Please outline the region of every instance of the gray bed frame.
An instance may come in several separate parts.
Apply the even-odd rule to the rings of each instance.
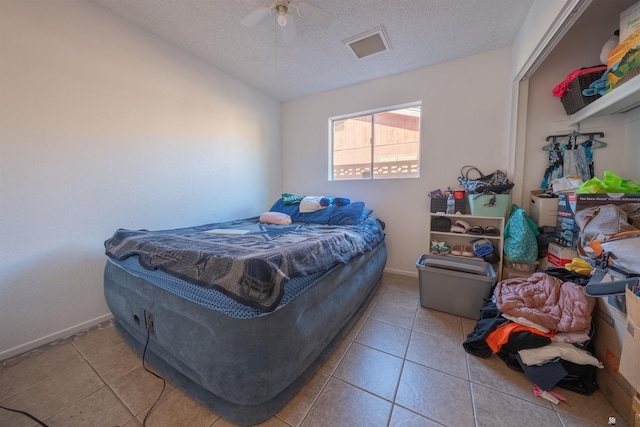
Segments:
[[[177,387],[225,419],[240,425],[257,424],[271,417],[287,403],[326,360],[357,320],[380,283],[387,256],[386,244],[382,242],[378,247],[330,270],[319,281],[289,303],[272,312],[250,319],[237,319],[190,302],[160,288],[107,260],[104,273],[104,291],[107,304],[114,317],[116,327],[130,346],[141,356],[146,341],[145,312],[153,314],[154,330],[149,339],[145,358],[157,372]]]

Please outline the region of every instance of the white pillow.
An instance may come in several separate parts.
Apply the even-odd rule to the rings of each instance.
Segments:
[[[325,196],[305,196],[300,202],[299,211],[302,213],[308,213],[317,211],[326,207],[321,205],[320,200]]]

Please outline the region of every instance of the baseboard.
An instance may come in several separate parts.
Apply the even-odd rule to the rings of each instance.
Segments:
[[[418,277],[418,272],[408,272],[406,271],[393,269],[385,268],[384,273],[401,275],[405,276],[414,277]]]
[[[12,357],[29,351],[57,340],[67,338],[78,332],[82,331],[113,318],[113,314],[109,313],[95,318],[45,336],[20,345],[4,351],[0,352],[0,361],[2,361]]]

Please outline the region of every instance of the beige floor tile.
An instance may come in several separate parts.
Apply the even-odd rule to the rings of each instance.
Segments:
[[[137,418],[132,418],[132,419],[122,426],[123,427],[142,427],[143,425],[141,421]]]
[[[92,333],[81,337],[72,342],[74,346],[82,355],[86,359],[93,357],[104,351],[124,342],[114,325],[110,327],[92,332]]]
[[[521,399],[478,384],[472,384],[472,390],[477,423],[477,427],[511,427],[515,426],[524,427],[563,427],[560,419],[554,410],[542,407]]]
[[[334,373],[333,376],[383,398],[389,400],[393,400],[402,368],[403,361],[402,359],[354,342],[347,352]]]
[[[55,349],[49,350],[36,356],[24,360],[19,363],[0,370],[0,401],[23,391],[42,381],[57,375],[60,373],[70,369],[76,368],[84,363],[81,356],[70,343]]]
[[[142,365],[141,357],[136,354],[127,344],[123,342],[107,349],[99,354],[87,360],[103,379],[108,383],[112,383],[123,375]]]
[[[532,384],[524,374],[509,368],[498,356],[493,355],[489,358],[484,359],[467,353],[467,360],[469,367],[469,375],[470,381],[489,387],[547,408],[551,408],[551,403],[545,400],[535,396],[532,392]]]
[[[345,427],[386,426],[391,410],[391,403],[337,379],[331,378],[302,424],[303,427]]]
[[[389,285],[381,297],[380,301],[384,302],[388,302],[412,308],[417,308],[419,300],[419,298],[413,293],[403,289],[397,289]]]
[[[436,369],[458,377],[463,379],[468,380],[468,373],[466,353],[461,345],[438,337],[414,331],[411,335],[411,339],[407,351],[406,359],[422,365]]]
[[[267,420],[261,423],[252,425],[252,427],[289,427],[289,424],[281,420],[276,417],[272,417]],[[238,425],[230,422],[222,418],[220,418],[214,422],[211,427],[238,427]]]
[[[468,318],[462,318],[463,331],[463,335],[464,339],[473,331],[477,323],[477,320],[473,320]]]
[[[461,345],[464,340],[462,325],[462,318],[459,316],[430,309],[420,307],[417,312],[413,330],[421,332],[446,339]]]
[[[418,277],[409,276],[405,275],[394,275],[390,277],[388,285],[390,287],[399,289],[403,289],[407,291],[417,293],[418,291],[419,281]]]
[[[85,427],[89,426],[94,427],[111,427],[121,425],[132,419],[133,415],[112,392],[107,385],[45,421],[51,427]]]
[[[290,425],[295,427],[299,426],[327,383],[330,377],[326,374],[318,371],[303,387],[294,398],[290,401],[277,413],[277,417],[283,420]]]
[[[441,425],[418,414],[394,404],[389,427],[440,427]]]
[[[469,382],[445,373],[407,361],[404,365],[396,399],[396,404],[403,406],[428,418],[449,426],[464,427],[473,427],[474,423],[470,387]]]
[[[609,421],[609,416],[605,415],[599,418],[605,422],[591,423],[578,418],[573,417],[569,415],[558,412],[557,413],[562,422],[564,427],[591,427],[608,426],[615,425],[629,427],[630,425],[623,420],[621,423],[620,418],[616,418],[616,423],[612,425]]]
[[[355,339],[356,342],[399,357],[404,357],[408,346],[410,335],[410,330],[372,319],[368,319]]]
[[[201,427],[209,427],[220,417],[175,388],[172,392],[161,398],[157,405],[153,409],[147,418],[147,425],[150,427],[174,427],[178,426]]]
[[[412,328],[415,316],[416,308],[411,309],[403,305],[387,301],[383,301],[381,299],[371,313],[369,317],[380,321],[408,329]]]
[[[331,375],[335,370],[344,356],[348,349],[352,344],[352,342],[348,340],[343,340],[336,348],[331,355],[319,369],[319,371]]]
[[[573,418],[565,418],[575,423],[579,423],[580,421],[597,425],[608,425],[609,416],[613,416],[619,421],[615,424],[624,426],[626,424],[622,417],[609,403],[601,392],[597,391],[588,396],[558,388],[553,389],[562,395],[566,400],[560,404],[553,407],[557,412],[561,413],[560,417],[564,420],[562,413]]]
[[[350,341],[354,341],[356,337],[365,323],[368,317],[368,316],[363,313],[350,330],[345,337],[345,339]]]
[[[145,370],[141,365],[112,382],[111,386],[116,394],[130,410],[136,415],[143,418],[147,411],[155,401],[159,395],[162,389],[162,380],[161,380]],[[172,391],[174,388],[170,383],[166,382],[164,393],[165,395]]]
[[[82,363],[81,365],[53,376],[14,396],[1,402],[5,406],[25,411],[42,420],[49,418],[70,405],[95,392],[105,384],[87,363]],[[0,411],[0,426],[20,426],[33,424],[24,424],[24,416]]]

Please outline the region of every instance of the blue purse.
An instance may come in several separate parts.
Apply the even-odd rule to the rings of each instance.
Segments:
[[[538,256],[538,249],[537,236],[539,232],[537,227],[523,208],[513,205],[511,214],[505,226],[504,237],[504,254],[510,261],[523,262],[535,262]]]

